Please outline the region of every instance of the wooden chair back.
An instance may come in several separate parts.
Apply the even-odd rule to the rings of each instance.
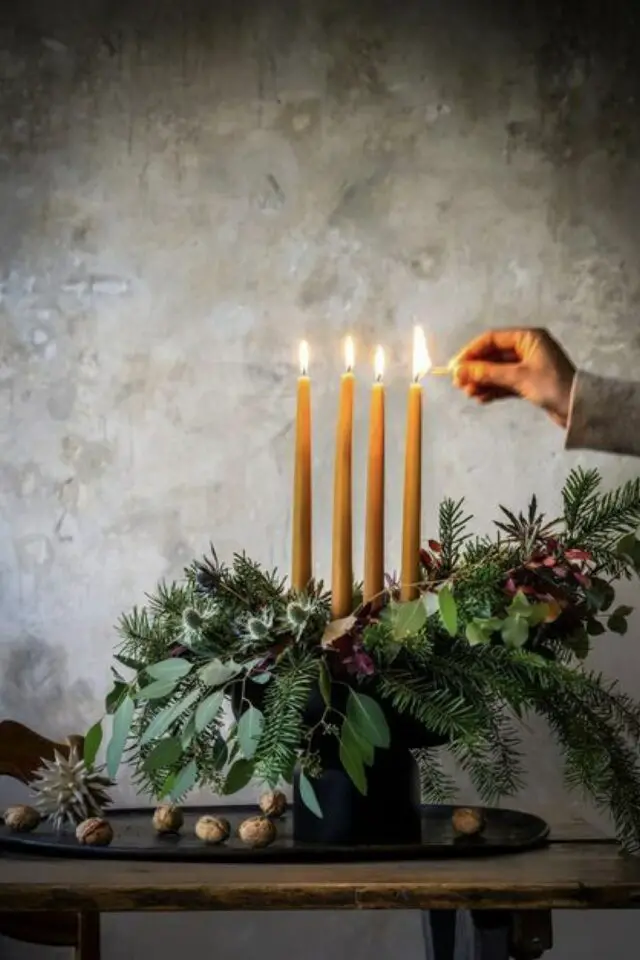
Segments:
[[[79,736],[69,736],[67,744],[57,743],[44,737],[22,724],[11,720],[2,720],[0,724],[0,776],[8,776],[29,785],[44,760],[53,760],[55,751],[67,756],[71,746],[76,746],[82,756],[84,738]]]

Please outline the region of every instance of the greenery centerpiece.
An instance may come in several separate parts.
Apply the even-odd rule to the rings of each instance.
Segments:
[[[122,616],[113,685],[105,702],[112,724],[107,750],[107,771],[113,778],[124,755],[133,766],[137,784],[155,797],[181,801],[195,786],[207,786],[221,794],[232,795],[255,779],[272,788],[295,781],[300,800],[318,820],[326,816],[317,786],[323,776],[323,742],[331,743],[354,790],[364,796],[377,761],[390,749],[391,731],[399,716],[426,735],[400,746],[415,748],[424,800],[439,802],[452,797],[455,785],[440,765],[445,748],[469,776],[485,802],[492,803],[519,790],[525,780],[519,730],[529,713],[544,716],[564,755],[567,785],[582,790],[613,818],[620,842],[628,851],[640,847],[640,705],[585,663],[593,639],[610,631],[625,634],[631,607],[615,605],[615,581],[633,576],[640,567],[640,479],[604,493],[597,470],[571,472],[563,489],[563,516],[548,522],[533,497],[525,514],[502,509],[494,536],[472,537],[463,502],[443,501],[439,511],[439,535],[421,550],[422,580],[418,599],[400,603],[398,583],[390,577],[379,606],[365,606],[356,587],[353,615],[338,621],[330,620],[330,596],[319,581],[300,594],[245,555],[236,555],[228,566],[213,555],[187,569],[182,583],[160,584],[146,605]],[[102,720],[87,734],[87,760],[92,763],[102,740]],[[308,707],[314,694],[321,705],[311,716]]]

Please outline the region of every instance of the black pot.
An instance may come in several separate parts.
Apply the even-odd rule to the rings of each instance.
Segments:
[[[311,741],[311,749],[319,757],[322,773],[311,781],[323,815],[320,819],[302,802],[299,786],[299,769],[294,773],[293,820],[293,835],[297,842],[352,846],[361,845],[397,845],[418,843],[421,838],[420,788],[417,764],[410,750],[440,746],[446,742],[445,738],[432,734],[412,718],[398,713],[375,690],[372,683],[358,684],[357,689],[377,700],[383,708],[390,729],[390,747],[375,749],[373,766],[366,768],[367,794],[363,796],[345,771],[340,760],[338,737],[317,732]],[[339,726],[346,711],[350,683],[332,684],[332,712],[325,717],[326,721]],[[306,728],[313,728],[325,714],[325,704],[318,687],[313,687],[303,719]],[[265,691],[264,686],[248,683],[245,688],[245,697],[260,709]],[[232,702],[236,716],[240,709],[240,697],[232,695]]]
[[[344,845],[389,845],[418,843],[421,837],[420,785],[417,765],[410,749],[434,747],[445,742],[443,738],[432,735],[413,719],[399,714],[366,686],[357,688],[372,696],[382,705],[390,728],[390,748],[375,749],[373,765],[367,769],[367,793],[363,797],[340,762],[338,738],[332,735],[318,734],[312,740],[311,748],[319,757],[323,773],[312,782],[323,816],[319,818],[307,808],[300,795],[298,769],[294,777],[294,839],[299,842]],[[334,714],[327,717],[328,722],[339,723],[345,712],[349,689],[344,685],[333,685],[332,690]],[[325,706],[318,688],[312,691],[304,720],[306,726],[313,727],[324,714]]]

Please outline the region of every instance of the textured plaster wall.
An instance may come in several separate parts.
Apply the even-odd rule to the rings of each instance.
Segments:
[[[25,0],[0,12],[0,588],[0,712],[58,736],[88,727],[106,691],[115,617],[162,577],[172,577],[212,539],[223,556],[242,546],[266,563],[288,567],[296,341],[311,341],[315,438],[316,572],[329,574],[332,447],[341,336],[353,332],[358,348],[357,464],[363,465],[370,353],[382,341],[389,360],[389,567],[397,563],[404,403],[412,322],[424,322],[437,363],[488,324],[549,325],[584,368],[633,377],[640,351],[637,80],[632,63],[634,27],[615,4],[566,4],[547,14],[533,3],[296,1],[217,4],[197,0],[133,2]],[[481,530],[488,527],[496,502],[518,505],[535,489],[551,513],[563,475],[576,462],[597,464],[612,483],[634,474],[633,461],[564,453],[560,432],[533,410],[511,405],[480,411],[436,379],[426,385],[425,533],[442,495],[466,496]],[[194,958],[215,944],[221,958],[295,950],[311,957],[421,955],[416,915],[108,918],[106,957],[171,956],[188,936]],[[538,729],[529,741],[531,785],[522,803],[569,814],[577,806],[563,795],[557,757]],[[560,918],[557,957],[596,956],[596,935],[622,959],[630,939],[618,920]],[[640,695],[640,659],[635,628],[626,639],[604,639],[594,660]],[[364,470],[357,471],[356,543],[361,544]],[[36,956],[26,948],[2,946],[10,957]]]

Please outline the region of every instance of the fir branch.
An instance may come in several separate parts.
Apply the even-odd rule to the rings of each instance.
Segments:
[[[464,514],[464,498],[457,501],[447,497],[439,506],[439,541],[441,549],[438,573],[439,578],[446,579],[454,569],[458,561],[462,547],[470,535],[465,531],[473,516]]]
[[[422,803],[443,804],[451,802],[457,794],[457,787],[454,779],[443,770],[441,755],[442,751],[435,748],[426,748],[413,751],[419,772]]]

